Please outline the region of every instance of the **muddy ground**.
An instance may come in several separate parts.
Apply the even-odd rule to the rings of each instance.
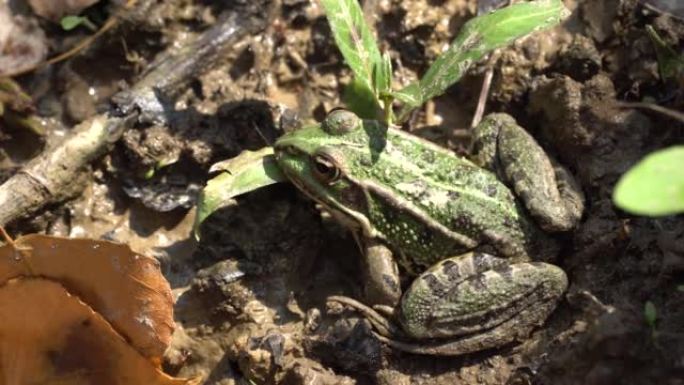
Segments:
[[[155,56],[165,48],[188,42],[227,13],[236,12],[263,20],[261,30],[231,47],[228,54],[174,95],[174,118],[164,124],[140,124],[126,130],[109,152],[91,165],[85,190],[73,199],[12,223],[8,228],[13,235],[35,232],[116,240],[159,259],[176,295],[175,319],[179,325],[163,366],[168,373],[179,376],[201,375],[213,384],[684,384],[684,221],[681,216],[653,219],[630,216],[611,205],[611,192],[619,176],[647,152],[682,141],[682,123],[648,110],[620,108],[615,101],[649,101],[680,111],[684,106],[681,82],[660,79],[655,51],[643,27],[650,24],[678,51],[684,44],[684,21],[633,0],[566,1],[573,14],[561,27],[529,37],[498,53],[487,110],[510,112],[579,179],[588,200],[581,228],[560,238],[565,246],[557,263],[568,273],[571,284],[567,295],[545,326],[517,345],[461,357],[437,358],[395,352],[376,341],[354,313],[328,314],[324,299],[331,294],[361,295],[358,269],[359,253],[350,234],[317,210],[314,204],[288,185],[276,185],[238,198],[236,204],[215,214],[203,227],[201,243],[190,236],[196,199],[213,163],[268,144],[284,132],[323,117],[326,111],[341,104],[339,95],[351,77],[334,45],[320,7],[308,0],[215,1],[140,1],[115,29],[107,33],[84,52],[63,62],[17,78],[32,97],[47,132],[40,134],[1,127],[2,173],[5,178],[69,131],[70,127],[105,109],[112,94],[135,83]],[[478,8],[474,0],[366,0],[383,49],[392,56],[398,86],[417,78]],[[425,106],[404,128],[463,153],[487,64],[482,63],[443,96]],[[47,46],[57,53],[90,33],[86,30],[66,32],[44,20],[37,24],[44,30]],[[648,300],[658,309],[655,329],[645,322],[644,307]],[[105,14],[112,11],[101,3],[94,10]]]

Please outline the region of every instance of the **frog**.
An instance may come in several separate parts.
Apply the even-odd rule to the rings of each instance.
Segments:
[[[417,354],[453,356],[502,347],[525,339],[551,315],[567,290],[569,278],[561,268],[552,263],[559,251],[559,243],[552,234],[566,232],[578,227],[584,208],[584,195],[572,174],[542,148],[536,140],[509,115],[502,113],[489,114],[473,130],[468,154],[463,156],[402,129],[376,120],[363,119],[347,109],[335,109],[328,113],[321,123],[302,128],[281,136],[274,145],[274,158],[287,179],[331,215],[334,220],[351,231],[362,253],[363,301],[341,295],[330,296],[327,300],[352,309],[369,321],[374,336],[394,349]]]

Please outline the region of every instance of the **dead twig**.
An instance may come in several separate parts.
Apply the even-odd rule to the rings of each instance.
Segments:
[[[663,115],[678,121],[684,123],[684,113],[674,110],[655,104],[651,103],[639,102],[616,102],[617,106],[621,108],[635,108],[649,110]]]
[[[75,127],[63,141],[31,161],[17,173],[0,186],[0,227],[18,218],[35,212],[46,205],[63,201],[79,194],[85,185],[83,176],[90,163],[108,151],[112,144],[120,138],[125,128],[136,122],[166,120],[166,115],[171,109],[172,104],[165,100],[175,91],[215,64],[224,52],[246,35],[264,27],[265,20],[252,19],[243,15],[234,14],[203,33],[197,40],[180,50],[172,49],[160,55],[136,85],[115,95],[112,99],[114,105],[111,111],[91,118]]]
[[[478,100],[478,103],[473,118],[471,122],[471,130],[475,128],[479,124],[483,117],[486,105],[487,98],[491,87],[491,83],[493,76],[494,70],[494,66],[499,57],[498,53],[494,51],[491,55],[486,64],[487,70],[485,74]]]

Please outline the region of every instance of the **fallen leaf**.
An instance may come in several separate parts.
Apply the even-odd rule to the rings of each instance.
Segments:
[[[16,277],[43,277],[59,282],[72,294],[77,296],[105,318],[137,351],[154,362],[159,362],[170,341],[175,325],[173,319],[173,300],[169,284],[161,273],[158,263],[155,259],[138,254],[125,245],[106,241],[83,239],[72,239],[33,234],[18,238],[13,242],[0,247],[0,285]]]
[[[0,385],[48,384],[59,385],[82,385],[95,384],[118,385],[194,385],[199,383],[199,379],[177,379],[166,375],[127,343],[102,316],[69,292],[57,282],[41,278],[22,278],[10,280],[0,287],[0,376]]]

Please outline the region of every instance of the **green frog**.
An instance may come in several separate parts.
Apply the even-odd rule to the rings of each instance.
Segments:
[[[364,257],[364,303],[348,297],[334,296],[328,300],[354,308],[372,323],[376,337],[396,349],[419,354],[458,355],[501,346],[526,337],[537,326],[543,323],[554,309],[567,288],[568,281],[563,269],[544,261],[552,261],[560,248],[547,233],[571,230],[579,224],[584,206],[584,197],[570,173],[549,157],[535,140],[507,114],[488,115],[474,131],[470,154],[467,159],[426,140],[377,121],[361,119],[350,111],[338,109],[330,112],[321,124],[303,128],[279,138],[274,147],[277,162],[289,180],[299,189],[330,212],[333,218],[353,232]]]

